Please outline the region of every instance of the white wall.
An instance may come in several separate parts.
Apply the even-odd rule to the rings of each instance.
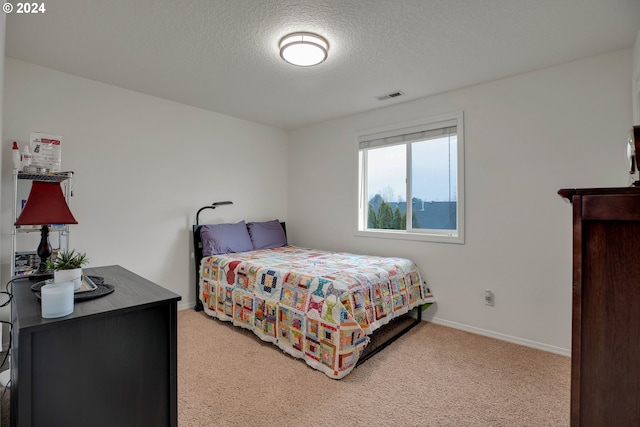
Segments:
[[[290,133],[288,229],[295,244],[326,249],[409,257],[417,263],[439,302],[424,313],[434,321],[566,354],[570,353],[571,333],[571,294],[572,284],[571,207],[557,195],[558,189],[576,187],[627,186],[628,178],[624,153],[627,135],[632,119],[631,81],[633,51],[629,49],[380,109],[304,128]],[[466,166],[466,245],[355,237],[356,163],[355,135],[359,131],[451,112],[464,110]],[[484,289],[494,290],[496,302],[494,308],[483,305]]]
[[[118,264],[181,295],[180,308],[195,303],[194,274],[190,232],[196,210],[215,201],[230,200],[235,204],[201,213],[201,222],[278,219],[286,220],[287,154],[287,135],[284,131],[73,76],[6,57],[5,77],[3,150],[9,150],[12,139],[19,141],[21,147],[27,142],[32,131],[54,133],[63,136],[62,169],[75,171],[71,209],[79,224],[71,226],[71,248],[87,252],[91,266]],[[11,155],[2,160],[2,261],[3,283],[8,279],[11,203]]]
[[[633,88],[633,109],[634,113],[633,116],[634,120],[633,125],[640,125],[640,32],[639,30],[634,47],[634,51],[633,58],[634,59],[632,84]]]

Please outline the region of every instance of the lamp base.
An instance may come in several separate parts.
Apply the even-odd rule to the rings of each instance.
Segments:
[[[40,264],[37,270],[35,270],[32,274],[42,275],[45,274],[53,274],[52,271],[48,270],[46,264],[46,258],[44,263],[43,263],[41,258]]]
[[[49,230],[47,225],[42,225],[41,232],[41,240],[37,249],[36,253],[40,259],[40,263],[38,268],[35,274],[43,274],[48,272],[46,263],[52,253],[52,248],[49,241]]]

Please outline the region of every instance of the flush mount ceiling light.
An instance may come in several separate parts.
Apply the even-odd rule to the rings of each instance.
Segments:
[[[327,59],[329,45],[326,39],[316,34],[305,32],[298,32],[287,35],[281,39],[279,44],[280,50],[280,55],[285,61],[294,65],[306,67],[316,65]]]

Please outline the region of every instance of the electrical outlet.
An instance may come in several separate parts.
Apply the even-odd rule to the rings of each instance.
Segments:
[[[485,301],[485,305],[490,306],[494,306],[495,304],[495,296],[493,292],[491,290],[487,289],[483,292],[485,292],[485,296],[484,297]]]

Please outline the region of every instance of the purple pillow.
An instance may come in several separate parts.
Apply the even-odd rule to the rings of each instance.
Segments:
[[[214,255],[229,253],[251,251],[253,247],[247,228],[245,221],[241,221],[234,224],[212,224],[202,226],[200,230],[204,257]]]
[[[263,222],[249,222],[247,225],[251,241],[255,250],[273,248],[285,246],[287,245],[287,239],[281,224],[276,218],[276,220]]]

